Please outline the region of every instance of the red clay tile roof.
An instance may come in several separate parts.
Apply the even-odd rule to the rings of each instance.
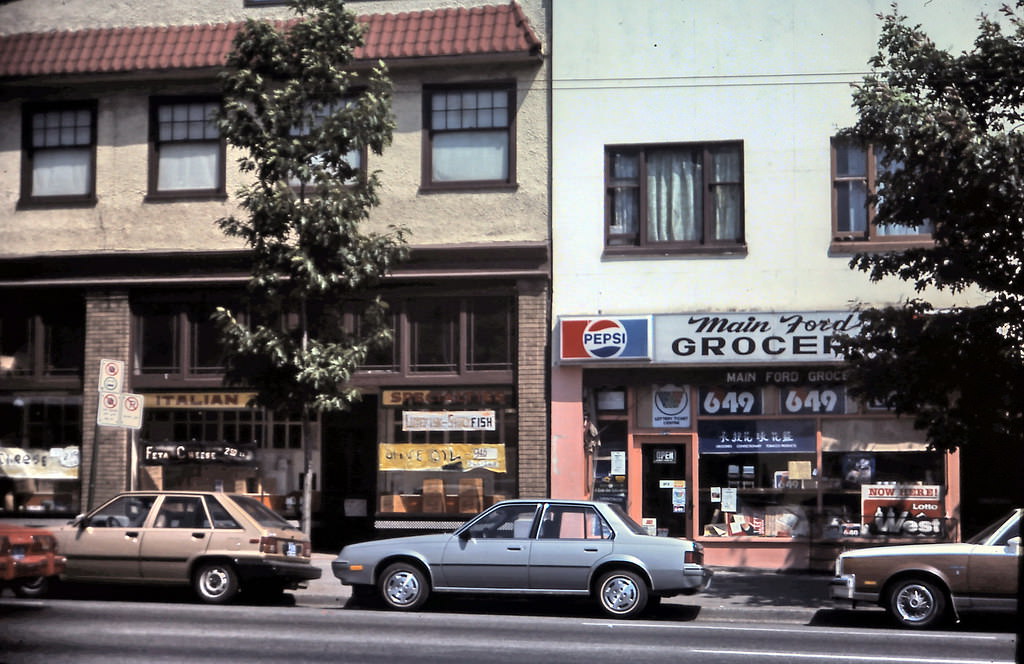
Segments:
[[[240,23],[233,24],[111,28],[14,34],[0,37],[0,78],[194,69],[221,67],[225,61]],[[541,43],[519,5],[511,4],[359,16],[359,21],[368,24],[364,46],[356,51],[357,58],[369,61],[474,55],[534,56],[540,53]]]

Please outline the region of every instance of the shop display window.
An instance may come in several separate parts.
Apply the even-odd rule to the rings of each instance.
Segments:
[[[390,433],[388,440],[378,445],[378,512],[425,515],[472,515],[499,501],[517,496],[517,447],[516,442],[517,420],[515,408],[494,409],[495,425],[493,430],[458,430],[458,424],[452,430],[408,430],[403,425],[403,412],[434,414],[444,411],[418,410],[414,411],[390,410],[385,411]]]
[[[82,400],[80,396],[40,396],[26,395],[0,396],[0,513],[23,512],[73,514],[77,508],[75,500],[80,478],[80,447],[82,436]]]

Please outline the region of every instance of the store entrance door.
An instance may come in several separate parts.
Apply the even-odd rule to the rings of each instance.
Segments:
[[[377,449],[377,396],[365,394],[361,401],[353,405],[350,411],[324,415],[322,446],[322,495],[319,533],[314,533],[313,544],[330,550],[351,542],[371,538],[376,507]]]
[[[642,489],[643,518],[656,520],[657,535],[679,537],[689,537],[687,513],[692,508],[690,504],[691,495],[687,484],[686,445],[654,444],[642,445],[643,470]]]

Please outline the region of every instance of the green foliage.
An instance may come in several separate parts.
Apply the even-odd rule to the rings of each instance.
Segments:
[[[307,412],[346,409],[359,395],[348,382],[371,350],[391,344],[385,304],[368,294],[393,267],[408,256],[404,230],[395,228],[384,234],[364,232],[362,226],[378,202],[378,173],[364,173],[349,157],[365,150],[379,155],[392,140],[391,85],[383,62],[361,75],[352,70],[354,52],[363,42],[363,29],[340,0],[291,0],[289,5],[299,19],[283,25],[249,19],[237,35],[223,80],[224,106],[218,122],[229,144],[240,151],[239,168],[253,179],[237,193],[244,216],[230,216],[217,222],[227,235],[241,238],[253,253],[248,305],[244,316],[222,308],[215,315],[226,348],[228,381],[257,388],[260,404],[278,411]],[[348,313],[359,321],[358,332],[347,331],[342,318]]]
[[[844,135],[884,151],[884,165],[895,169],[881,177],[876,221],[880,226],[934,224],[934,245],[901,251],[858,254],[850,266],[868,273],[873,282],[892,276],[912,283],[919,294],[928,287],[957,294],[969,290],[983,295],[984,302],[973,307],[938,310],[921,298],[897,307],[863,310],[863,333],[841,341],[841,348],[851,361],[852,393],[863,398],[887,400],[897,413],[912,414],[937,448],[950,449],[982,439],[987,443],[1024,444],[1024,173],[1024,137],[1020,132],[1024,116],[1024,27],[1013,9],[1003,9],[1003,22],[980,16],[974,47],[958,55],[943,51],[895,10],[883,18],[878,54],[871,61],[872,71],[853,94],[860,120]]]

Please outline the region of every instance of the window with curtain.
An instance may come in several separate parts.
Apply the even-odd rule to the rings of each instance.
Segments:
[[[874,221],[878,209],[868,201],[871,194],[882,194],[880,178],[886,170],[882,163],[883,154],[870,145],[862,146],[839,138],[832,140],[833,226],[833,235],[837,240],[846,241],[869,240],[882,241],[895,239],[904,240],[930,237],[934,227],[930,223],[917,227],[901,225],[875,226]],[[898,168],[899,164],[890,164],[889,171]]]
[[[22,203],[92,203],[95,197],[96,111],[96,102],[89,101],[59,105],[25,105],[23,112],[23,154]]]
[[[658,252],[693,249],[735,248],[744,242],[742,142],[682,144],[608,147],[606,151],[606,250],[654,249]]]
[[[514,139],[514,86],[510,83],[498,86],[437,89],[433,88],[425,91],[425,151],[423,187],[448,187],[452,186],[510,184],[515,182]]]
[[[152,100],[151,129],[150,197],[170,197],[204,195],[222,196],[225,190],[224,175],[225,147],[215,122],[215,115],[221,103],[216,99],[177,99],[157,98]]]

